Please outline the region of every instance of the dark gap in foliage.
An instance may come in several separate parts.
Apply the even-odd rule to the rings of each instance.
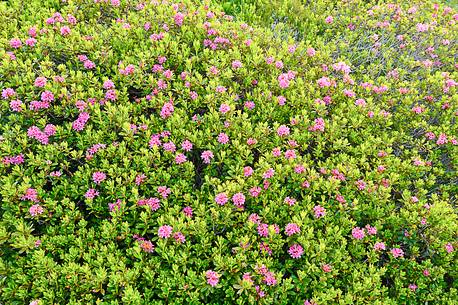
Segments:
[[[389,288],[393,287],[394,283],[394,281],[388,276],[385,276],[381,277],[381,279],[382,285],[388,288]]]
[[[260,155],[260,151],[256,148],[252,149],[251,151],[253,155],[253,161],[251,165],[254,168],[258,162],[261,154]]]
[[[141,89],[136,88],[132,86],[130,87],[129,87],[127,91],[128,95],[128,98],[130,102],[136,102],[137,99],[143,97],[143,90]]]
[[[209,110],[208,107],[199,107],[201,108],[197,108],[193,113],[192,116],[197,115],[202,116],[206,114]]]
[[[453,277],[453,276],[448,273],[444,274],[444,280],[446,283],[447,284],[445,288],[445,292],[450,292],[450,290],[454,285],[457,279]]]
[[[202,160],[201,157],[202,150],[198,149],[194,149],[191,154],[190,160],[194,165],[194,189],[200,189],[203,183],[203,177],[202,177],[204,165]]]

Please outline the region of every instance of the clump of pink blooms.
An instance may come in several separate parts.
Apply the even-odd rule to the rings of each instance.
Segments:
[[[94,172],[92,176],[93,181],[97,184],[99,184],[105,180],[106,178],[106,174],[104,172],[96,171],[98,172]]]
[[[42,208],[39,204],[35,204],[31,206],[29,210],[30,215],[33,217],[37,216],[43,213],[43,206]]]
[[[301,257],[303,255],[304,251],[301,245],[297,244],[292,244],[294,245],[291,245],[288,251],[288,252],[292,258],[297,259]]]
[[[214,287],[218,284],[220,276],[219,274],[212,270],[208,270],[207,272],[206,270],[206,275],[207,283],[213,287]]]
[[[158,232],[158,236],[161,238],[169,238],[172,234],[173,228],[171,226],[167,225],[162,225],[164,226],[159,227]]]

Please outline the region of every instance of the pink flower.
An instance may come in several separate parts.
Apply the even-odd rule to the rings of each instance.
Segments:
[[[34,217],[43,213],[43,208],[38,204],[34,204],[36,205],[32,205],[29,210],[30,215]]]
[[[102,172],[98,172],[100,171],[93,173],[92,177],[94,182],[97,184],[99,184],[106,179],[106,174]]]
[[[115,101],[117,99],[117,95],[115,90],[108,90],[105,94],[105,99],[112,101]]]
[[[84,68],[88,69],[92,69],[95,68],[96,65],[90,60],[86,60],[83,62]]]
[[[189,206],[185,206],[187,207],[183,208],[183,212],[186,217],[188,217],[192,218],[193,214],[193,211],[191,207]]]
[[[398,248],[392,248],[391,250],[391,254],[392,254],[394,258],[403,257],[404,255],[404,251],[402,249]]]
[[[154,252],[155,248],[151,241],[143,240],[145,241],[141,241],[140,246],[141,247],[143,251],[150,253]]]
[[[318,205],[313,208],[315,218],[320,218],[326,215],[326,211],[325,208],[319,205]]]
[[[185,15],[181,13],[176,13],[174,17],[174,21],[177,26],[182,26]]]
[[[276,157],[280,157],[282,153],[280,148],[278,147],[277,147],[273,149],[272,152],[273,156]]]
[[[48,91],[45,91],[41,93],[41,100],[44,102],[52,102],[54,100],[54,96],[52,92]]]
[[[257,140],[253,138],[248,138],[247,141],[247,145],[255,145],[257,142]]]
[[[47,81],[48,80],[44,77],[37,77],[34,82],[34,86],[39,87],[44,87],[46,85]]]
[[[269,271],[264,274],[263,280],[266,284],[268,286],[273,286],[277,284],[277,281],[274,274],[271,272]]]
[[[201,157],[203,159],[203,163],[208,164],[209,164],[214,157],[213,153],[209,150],[207,150],[202,152]]]
[[[273,177],[275,173],[274,169],[273,168],[269,168],[265,173],[264,171],[263,177],[264,179],[268,179]]]
[[[375,251],[379,251],[387,249],[386,248],[385,244],[382,242],[377,242],[376,244],[375,242],[374,249]]]
[[[289,249],[288,252],[292,258],[296,259],[301,257],[303,255],[304,251],[301,245],[297,244],[293,244]]]
[[[220,108],[219,109],[220,112],[224,114],[225,113],[229,112],[231,110],[229,105],[225,104],[221,104]]]
[[[323,77],[317,80],[317,84],[318,84],[320,88],[326,87],[330,87],[331,86],[331,82],[329,78],[327,77]]]
[[[326,16],[325,22],[328,24],[332,24],[333,22],[333,17],[332,16],[328,16],[327,18]]]
[[[169,194],[171,194],[171,189],[165,186],[160,186],[157,188],[158,194],[159,192],[164,199],[168,197]]]
[[[159,227],[158,232],[158,236],[161,238],[169,238],[171,236],[173,229],[171,226],[167,225],[162,225],[164,226]]]
[[[297,158],[296,157],[296,155],[295,150],[294,150],[288,149],[290,150],[286,150],[285,153],[285,158],[289,160]]]
[[[2,90],[2,96],[4,99],[8,99],[8,98],[16,95],[16,93],[14,89],[10,88],[7,88]]]
[[[260,216],[258,215],[259,214],[253,213],[248,217],[248,221],[249,221],[255,224],[259,224],[261,223],[260,220]]]
[[[236,60],[232,62],[232,68],[234,69],[238,69],[242,67],[243,66],[241,62],[237,60]]]
[[[355,182],[356,185],[359,190],[364,190],[366,188],[367,184],[362,180],[357,180],[359,181]]]
[[[21,198],[21,200],[29,200],[33,202],[38,202],[38,193],[36,189],[30,188],[28,190],[27,188],[25,195],[24,194]]]
[[[227,203],[228,199],[227,195],[224,193],[220,193],[215,196],[215,202],[220,205],[223,205]]]
[[[352,234],[353,238],[360,240],[362,240],[365,236],[365,234],[364,229],[358,228],[360,227],[356,227],[352,229]]]
[[[322,267],[321,267],[324,272],[327,273],[332,271],[332,267],[328,264],[323,264]]]
[[[309,57],[313,57],[316,53],[315,49],[312,47],[308,47],[307,50],[307,54]]]
[[[442,133],[439,136],[437,141],[436,142],[437,145],[442,145],[447,143],[448,141],[447,142],[447,138],[446,134]]]
[[[246,166],[246,168],[245,166],[243,170],[244,172],[244,176],[247,177],[251,176],[252,175],[254,171],[253,170],[250,166]]]
[[[368,235],[373,235],[377,234],[377,230],[376,228],[369,225],[366,225],[365,227],[367,231]]]
[[[21,47],[22,45],[22,44],[21,40],[17,38],[14,38],[10,40],[10,46],[13,48],[17,49]]]
[[[180,232],[177,232],[173,234],[173,238],[179,243],[180,243],[180,244],[185,242],[186,240],[185,236]]]
[[[450,243],[445,244],[445,248],[447,252],[447,253],[451,253],[455,250],[454,249],[453,245],[449,242]]]
[[[414,291],[418,288],[417,285],[413,284],[409,284],[408,288],[413,291]]]
[[[172,102],[171,101],[164,104],[161,110],[160,116],[164,119],[168,118],[169,117],[173,114],[174,110],[174,107]]]
[[[249,191],[250,196],[254,197],[258,197],[262,190],[260,187],[256,186],[257,187],[252,187]]]
[[[206,273],[207,283],[213,287],[214,287],[218,284],[220,275],[215,272],[211,270],[207,270]]]
[[[18,100],[12,100],[9,105],[10,105],[11,110],[15,112],[21,112],[23,109],[23,105],[22,101]]]
[[[292,206],[296,204],[296,199],[290,197],[286,197],[284,200],[284,202],[290,206]]]
[[[310,126],[309,129],[311,131],[319,131],[324,132],[325,127],[325,123],[323,119],[322,118],[318,118],[314,120],[314,125]]]
[[[227,134],[225,133],[220,133],[218,136],[218,142],[222,144],[227,144],[229,142],[229,138]]]
[[[277,103],[281,106],[285,105],[286,99],[284,96],[278,96],[277,99]]]
[[[290,134],[290,129],[286,126],[285,125],[281,125],[277,130],[277,134],[281,137],[282,137],[286,136]]]
[[[237,193],[232,196],[232,200],[235,206],[239,208],[243,208],[245,201],[245,195],[244,197],[243,193],[239,192],[240,193]]]
[[[287,74],[285,73],[281,74],[278,78],[279,86],[284,89],[289,87],[289,78]]]
[[[300,228],[297,224],[293,223],[290,223],[286,225],[285,230],[285,234],[288,236],[290,236],[294,234],[300,233]]]
[[[269,233],[269,226],[266,224],[262,223],[258,225],[257,230],[258,234],[263,237],[268,237]]]
[[[103,88],[107,90],[112,89],[116,88],[115,87],[114,83],[110,80],[106,80],[105,82],[104,80],[103,87]]]
[[[176,164],[181,164],[187,161],[187,159],[185,155],[181,153],[180,153],[176,155],[175,160]]]
[[[66,36],[70,34],[71,33],[71,29],[67,26],[64,26],[60,28],[60,32],[62,36]]]
[[[163,148],[165,151],[174,152],[176,151],[176,147],[174,143],[171,141],[163,144]]]
[[[190,151],[191,151],[193,146],[191,142],[187,140],[183,141],[182,145],[182,149],[189,152]]]
[[[100,194],[99,193],[97,190],[93,189],[89,189],[85,194],[84,196],[88,199],[93,199]]]

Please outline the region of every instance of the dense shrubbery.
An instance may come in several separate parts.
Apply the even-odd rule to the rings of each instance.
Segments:
[[[235,8],[236,18],[224,14],[219,4],[195,5],[189,0],[176,4],[157,1],[33,1],[29,5],[15,0],[1,3],[0,20],[1,161],[0,304],[10,304],[334,304],[453,304],[458,298],[456,253],[458,226],[456,210],[458,188],[457,169],[458,64],[456,60],[458,16],[452,9],[427,2],[377,5],[357,0],[331,5],[322,1],[285,1],[260,15],[247,6],[222,6],[229,11]],[[273,12],[290,20],[267,30]]]

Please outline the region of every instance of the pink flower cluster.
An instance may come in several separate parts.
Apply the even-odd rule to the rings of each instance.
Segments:
[[[85,112],[81,112],[78,117],[72,124],[72,128],[77,131],[81,131],[84,129],[85,125],[89,119],[90,117],[89,113]]]
[[[207,283],[213,287],[214,287],[218,284],[220,276],[219,274],[212,270],[208,270],[207,272],[206,270],[206,275]]]
[[[38,198],[38,194],[37,190],[32,188],[28,188],[26,191],[26,193],[20,199],[24,201],[27,200],[34,202],[39,202]]]
[[[11,165],[9,164],[18,165],[24,163],[24,158],[23,154],[18,154],[20,155],[12,156],[7,156],[2,158],[2,163],[6,165]]]
[[[28,137],[31,138],[35,139],[41,143],[42,144],[46,145],[49,141],[49,137],[54,135],[56,131],[56,127],[51,124],[49,124],[45,126],[44,131],[41,131],[38,127],[34,126],[30,127],[27,132]]]
[[[172,227],[168,225],[164,225],[160,227],[159,226],[158,232],[158,236],[161,238],[169,238],[171,235],[173,231],[173,227]]]
[[[160,207],[160,201],[158,198],[152,197],[153,198],[142,199],[138,200],[137,204],[140,206],[146,205],[150,207],[152,211],[155,211],[159,209]]]

